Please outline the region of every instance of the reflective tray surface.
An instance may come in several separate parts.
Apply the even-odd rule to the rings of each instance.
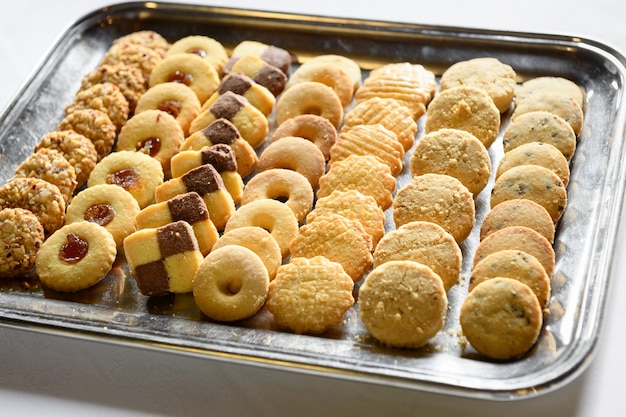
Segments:
[[[503,363],[486,360],[461,342],[458,312],[467,291],[472,257],[478,241],[478,228],[489,207],[490,184],[476,199],[477,227],[461,247],[464,257],[461,280],[448,294],[450,307],[445,327],[424,349],[412,350],[383,348],[371,339],[358,319],[357,305],[346,314],[343,325],[320,336],[295,335],[278,329],[265,309],[250,319],[232,324],[213,323],[201,314],[190,294],[148,298],[139,293],[122,255],[108,276],[94,287],[75,294],[60,294],[40,286],[36,277],[0,280],[0,325],[26,327],[38,331],[60,333],[76,337],[96,338],[104,343],[132,344],[147,349],[162,349],[181,354],[202,355],[210,359],[246,363],[433,392],[507,401],[548,392],[570,381],[592,359],[602,322],[624,187],[624,86],[625,60],[618,52],[594,40],[570,37],[416,25],[152,2],[118,4],[89,14],[67,28],[58,39],[0,117],[0,182],[6,181],[43,135],[55,128],[79,87],[81,78],[98,63],[115,38],[137,30],[154,29],[172,41],[188,35],[201,34],[215,38],[230,49],[243,40],[255,40],[282,47],[301,60],[320,54],[342,54],[359,62],[366,77],[369,70],[386,63],[408,61],[421,64],[438,75],[456,61],[491,55],[515,68],[520,81],[540,75],[564,76],[578,83],[587,93],[584,125],[571,166],[567,208],[558,224],[555,241],[556,265],[552,280],[552,295],[541,336],[535,347],[521,359]],[[500,139],[489,150],[494,168],[503,152]],[[398,178],[398,189],[410,178],[407,167]],[[425,116],[419,122],[418,140],[422,134]],[[508,125],[508,113],[503,116],[502,130]]]

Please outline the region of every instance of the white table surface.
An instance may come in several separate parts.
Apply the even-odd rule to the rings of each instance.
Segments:
[[[535,398],[513,402],[492,402],[379,387],[307,375],[295,381],[281,372],[241,365],[226,365],[215,361],[52,335],[44,335],[21,329],[0,328],[0,416],[163,416],[332,415],[387,416],[419,415],[430,416],[526,416],[540,414],[550,416],[623,416],[626,331],[623,320],[626,315],[626,291],[624,246],[626,229],[621,225],[606,312],[598,348],[591,364],[580,376],[561,389]],[[623,28],[622,0],[570,1],[527,0],[522,2],[444,0],[425,2],[399,0],[346,2],[325,0],[303,2],[272,0],[258,1],[233,0],[206,2],[214,5],[419,23],[572,35],[594,38],[626,52],[626,32]],[[22,0],[3,3],[0,12],[0,108],[4,108],[56,38],[69,25],[84,14],[111,2],[91,0]]]

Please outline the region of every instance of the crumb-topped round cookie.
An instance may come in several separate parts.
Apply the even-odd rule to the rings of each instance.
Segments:
[[[475,223],[475,208],[473,195],[459,180],[449,175],[429,173],[413,177],[411,181],[399,190],[393,202],[393,217],[397,228],[412,221],[429,221],[437,224],[453,236],[458,243],[463,242],[469,235]]]
[[[330,261],[322,256],[316,256],[312,258],[292,258],[289,263],[281,266],[278,270],[276,277],[269,285],[269,294],[266,305],[278,325],[299,334],[317,334],[322,333],[332,327],[340,325],[346,312],[354,303],[352,292],[354,284],[351,278],[338,263]]]
[[[117,255],[116,244],[112,236],[104,227],[92,222],[83,221],[66,225],[54,232],[42,245],[36,259],[36,268],[37,274],[44,285],[57,291],[66,292],[75,292],[92,286],[99,282],[110,270]]]
[[[116,65],[100,65],[86,74],[81,81],[80,91],[90,88],[92,85],[110,82],[117,85],[128,102],[130,115],[134,112],[138,100],[147,88],[147,81],[140,70],[133,66],[122,64]]]
[[[562,93],[546,92],[538,92],[529,96],[523,100],[517,100],[514,112],[511,117],[513,121],[520,115],[535,111],[546,111],[557,115],[564,119],[572,128],[575,134],[579,135],[582,130],[584,116],[582,108],[574,99]]]
[[[44,231],[43,227],[36,216],[31,211],[21,208],[0,208],[0,241],[3,243],[0,246],[0,277],[6,277],[17,276],[32,270],[35,265],[35,260],[38,252],[45,239]]]
[[[440,91],[460,86],[473,86],[485,90],[493,100],[497,108],[503,113],[508,110],[514,98],[516,87],[516,74],[514,69],[510,66],[493,57],[481,57],[458,62],[447,68],[442,75],[440,81]]]
[[[475,197],[487,186],[491,173],[491,160],[488,152],[484,145],[472,134],[463,130],[443,128],[425,135],[419,140],[410,158],[410,170],[412,175],[416,176],[428,173],[446,174],[456,178],[462,182]]]
[[[481,225],[480,234],[480,241],[489,235],[494,232],[509,226],[524,226],[532,229],[538,232],[543,236],[551,243],[554,241],[555,227],[553,220],[547,210],[542,206],[529,199],[512,199],[500,203],[487,212]]]
[[[66,115],[64,119],[57,126],[56,130],[73,130],[82,135],[88,138],[92,141],[100,159],[109,154],[113,147],[117,134],[117,128],[106,113],[100,110],[89,108],[78,109]]]
[[[162,56],[164,56],[170,46],[169,42],[158,32],[151,30],[138,30],[119,37],[114,40],[112,44],[132,43],[141,45],[157,51]]]
[[[460,321],[464,335],[472,346],[480,353],[490,358],[501,360],[512,359],[527,352],[534,344],[540,333],[543,322],[542,309],[535,295],[525,283],[509,278],[493,278],[482,283],[469,293],[462,305],[460,315]]]
[[[454,128],[470,132],[484,144],[486,148],[490,147],[499,134],[501,119],[500,112],[489,95],[484,90],[469,86],[459,86],[440,92],[431,102],[428,107],[425,128],[425,132],[429,133],[444,128]]]
[[[403,225],[385,235],[376,247],[373,254],[375,267],[394,260],[406,260],[418,262],[429,267],[440,277],[447,293],[459,280],[463,258],[461,250],[452,235],[435,223],[423,221],[415,221]]]
[[[509,278],[516,279],[528,285],[537,297],[539,303],[543,308],[547,305],[550,295],[550,279],[540,262],[533,256],[522,251],[506,249],[501,251],[495,252],[485,257],[473,267],[469,287],[469,292],[482,282],[488,279],[497,278]]]
[[[65,107],[65,113],[68,114],[78,109],[92,108],[102,111],[107,114],[116,127],[118,132],[126,121],[130,112],[128,101],[118,86],[109,82],[105,82],[93,85],[76,93],[72,103]]]
[[[264,304],[268,294],[269,281],[268,272],[260,258],[251,250],[245,247],[237,245],[228,245],[214,250],[206,256],[198,268],[193,280],[193,294],[195,302],[203,313],[213,320],[230,322],[245,319],[255,314]]]
[[[368,332],[383,344],[388,346],[408,348],[422,347],[443,328],[447,312],[448,300],[442,281],[430,268],[417,262],[406,261],[389,261],[373,269],[359,290],[358,300],[360,317]]]
[[[585,95],[583,89],[574,82],[568,79],[562,77],[548,76],[542,76],[525,80],[516,92],[516,99],[523,100],[533,94],[541,92],[551,92],[564,94],[574,99],[581,107],[584,107]]]

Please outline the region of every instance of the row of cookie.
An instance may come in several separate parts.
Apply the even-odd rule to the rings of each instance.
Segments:
[[[518,357],[531,349],[539,336],[543,323],[543,309],[547,307],[551,292],[551,279],[555,264],[555,254],[552,244],[554,240],[555,224],[561,217],[567,203],[566,187],[569,181],[569,163],[575,150],[577,137],[582,125],[583,91],[571,81],[558,77],[537,77],[522,84],[511,123],[503,135],[505,153],[498,166],[491,201],[491,208],[481,226],[480,242],[476,250],[468,294],[461,308],[460,321],[465,336],[476,350],[490,358],[507,359]],[[492,312],[497,308],[509,312],[515,310],[518,314],[502,313],[499,320],[493,321]],[[502,331],[500,320],[517,323]]]

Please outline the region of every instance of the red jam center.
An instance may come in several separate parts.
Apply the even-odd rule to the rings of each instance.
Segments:
[[[207,54],[206,50],[199,48],[192,48],[186,51],[186,52],[200,56],[201,58],[205,58]]]
[[[66,263],[73,264],[77,263],[83,259],[87,254],[89,249],[89,245],[87,241],[77,235],[73,233],[69,233],[66,238],[67,238],[67,242],[62,246],[59,252],[59,256],[60,260]]]
[[[112,184],[120,186],[125,189],[128,190],[132,188],[137,185],[138,174],[136,170],[132,168],[127,168],[129,169],[124,169],[108,174],[106,180],[107,184]]]
[[[158,109],[165,112],[169,114],[175,118],[179,115],[181,108],[181,104],[179,101],[171,100],[167,100],[159,104]]]
[[[156,156],[160,150],[161,144],[160,138],[151,137],[144,140],[137,145],[136,150],[147,154],[152,157]]]
[[[184,84],[188,86],[192,84],[193,80],[193,76],[190,74],[179,71],[175,71],[168,76],[166,81],[169,82],[176,82]]]
[[[96,223],[102,226],[105,226],[111,222],[115,216],[115,210],[110,204],[102,203],[91,205],[85,212],[84,215],[84,220],[91,222]]]

